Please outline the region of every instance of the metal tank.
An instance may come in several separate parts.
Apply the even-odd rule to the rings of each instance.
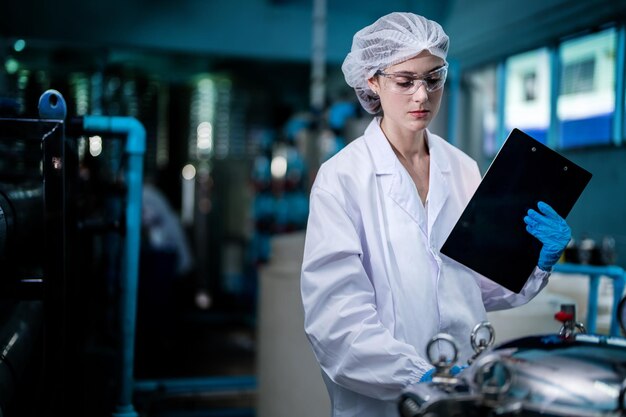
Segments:
[[[601,417],[626,416],[624,400],[626,393],[626,338],[585,334],[581,323],[576,322],[573,306],[562,306],[561,311],[555,317],[563,323],[560,332],[553,334],[532,336],[516,339],[491,347],[494,339],[493,329],[487,322],[477,325],[469,338],[476,352],[466,370],[455,376],[451,375],[450,370],[455,361],[454,357],[429,358],[437,370],[432,382],[415,384],[408,388],[402,395],[399,402],[400,417],[487,417],[496,416]],[[439,334],[432,339],[427,350],[434,344],[448,343],[456,350],[456,342],[447,335]],[[626,301],[620,303],[620,318],[625,315]],[[481,331],[488,336],[477,336]]]

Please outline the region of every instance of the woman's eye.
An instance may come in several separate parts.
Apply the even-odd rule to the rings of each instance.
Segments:
[[[442,83],[442,78],[438,77],[428,77],[430,78],[425,78],[425,82],[430,86],[434,86],[438,85]]]
[[[408,79],[399,79],[401,80],[396,80],[396,84],[401,87],[406,88],[411,87],[413,84],[413,80]]]

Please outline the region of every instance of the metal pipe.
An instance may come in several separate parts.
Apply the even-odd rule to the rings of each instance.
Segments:
[[[620,300],[626,285],[626,274],[623,268],[615,265],[600,266],[581,264],[557,263],[553,268],[554,272],[569,274],[577,274],[586,275],[590,278],[589,285],[587,323],[588,333],[596,333],[596,320],[598,308],[598,295],[599,279],[603,276],[612,279],[614,294],[614,303],[612,313],[610,328],[610,336],[619,336],[618,308]]]
[[[144,127],[137,119],[130,117],[85,116],[83,120],[83,128],[85,132],[100,133],[117,133],[126,135],[125,152],[128,156],[126,170],[127,198],[125,226],[126,232],[122,276],[121,281],[121,321],[122,355],[120,386],[119,398],[113,416],[118,417],[134,417],[138,416],[132,404],[136,314],[140,247],[143,158],[145,151],[146,133]]]

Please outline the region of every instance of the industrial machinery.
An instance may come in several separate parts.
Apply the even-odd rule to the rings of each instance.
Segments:
[[[65,191],[66,182],[65,171],[69,172],[75,160],[71,156],[65,157],[62,122],[54,120],[1,119],[0,126],[0,260],[3,269],[0,285],[2,313],[2,367],[10,370],[0,375],[3,397],[0,406],[3,415],[14,415],[18,407],[26,416],[34,403],[23,401],[21,392],[26,389],[30,395],[54,408],[52,404],[63,398],[63,394],[51,387],[49,401],[43,399],[46,386],[55,387],[63,386],[75,376],[67,367],[66,357],[76,353],[68,336],[72,325],[67,319],[73,308],[66,300],[65,287],[69,278],[66,252],[72,250],[71,244],[66,246],[67,238],[71,239],[72,229],[65,227],[66,215],[71,215],[71,211],[66,211],[66,198],[72,198],[70,190]],[[54,305],[65,308],[49,308]],[[33,369],[33,362],[38,369]]]
[[[39,99],[39,119],[0,118],[0,264],[2,271],[0,288],[0,416],[25,416],[95,415],[94,410],[86,411],[89,384],[100,384],[108,388],[105,381],[95,381],[88,365],[88,339],[94,336],[90,313],[103,294],[93,288],[101,273],[115,282],[118,331],[114,335],[115,350],[105,367],[115,369],[116,395],[107,406],[109,415],[133,417],[137,415],[132,406],[134,332],[141,218],[141,194],[145,130],[135,118],[87,116],[66,121],[66,106],[63,97],[56,90],[48,90]],[[115,178],[95,184],[93,180],[95,173],[82,164],[79,149],[89,138],[101,136],[120,145],[113,161]]]
[[[585,334],[583,325],[576,321],[574,305],[563,305],[555,318],[563,323],[559,333],[526,337],[505,342],[496,346],[490,346],[494,340],[493,329],[486,323],[479,324],[472,333],[470,339],[476,353],[465,370],[453,377],[449,371],[457,358],[453,357],[430,358],[436,369],[432,382],[414,384],[402,394],[399,404],[400,417],[443,417],[470,416],[493,417],[497,416],[608,417],[626,416],[625,396],[626,392],[626,339],[620,337]],[[455,342],[449,335],[441,334],[432,339],[428,347],[429,355],[432,346],[443,343],[450,345],[452,353],[457,351]],[[622,329],[626,311],[626,302],[621,302],[619,318]],[[481,328],[487,337],[479,338]]]

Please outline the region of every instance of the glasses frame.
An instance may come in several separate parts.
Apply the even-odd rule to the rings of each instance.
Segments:
[[[383,76],[388,79],[395,77],[402,77],[411,80],[414,84],[405,92],[396,91],[390,88],[390,91],[397,94],[409,95],[413,94],[419,90],[420,86],[424,85],[428,93],[431,93],[440,90],[444,85],[447,78],[448,65],[446,62],[444,65],[432,71],[421,75],[411,75],[405,72],[399,73],[386,73],[381,70],[377,71],[375,75]],[[427,78],[437,74],[442,74],[443,82],[437,88],[429,88]]]

